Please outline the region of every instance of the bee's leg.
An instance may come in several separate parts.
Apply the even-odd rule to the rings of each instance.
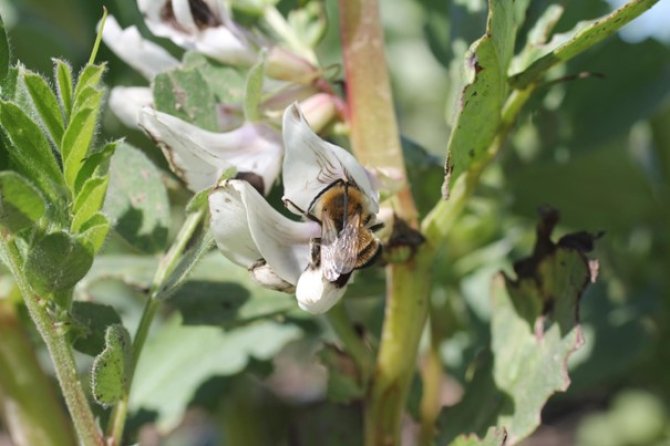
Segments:
[[[369,230],[373,232],[376,232],[384,228],[385,226],[384,222],[379,222],[369,227]]]
[[[282,200],[284,206],[290,210],[292,209],[292,210],[296,211],[301,214],[306,218],[310,220],[314,221],[320,224],[322,222],[321,221],[317,219],[317,218],[305,211],[292,201],[290,199],[283,197]]]
[[[310,267],[317,269],[320,267],[321,261],[321,238],[312,238],[309,243],[310,249]]]

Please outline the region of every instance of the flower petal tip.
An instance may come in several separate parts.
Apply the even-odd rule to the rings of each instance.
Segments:
[[[309,267],[303,272],[298,281],[296,288],[296,296],[299,307],[303,310],[313,314],[322,314],[329,310],[341,299],[347,287],[326,280],[323,276],[321,269],[313,268]]]

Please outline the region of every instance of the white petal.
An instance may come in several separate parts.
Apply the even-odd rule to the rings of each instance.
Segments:
[[[347,286],[338,286],[324,278],[321,269],[307,268],[299,278],[296,289],[296,296],[300,308],[313,314],[320,314],[326,312],[336,304],[343,295]]]
[[[212,58],[224,63],[235,65],[251,65],[256,61],[257,57],[256,53],[247,42],[227,28],[220,26],[215,28],[210,28],[203,30],[193,42],[194,48],[198,51]]]
[[[314,222],[298,222],[287,219],[272,208],[258,192],[247,182],[240,180],[227,180],[210,194],[210,209],[212,216],[212,231],[218,246],[232,260],[251,269],[252,265],[242,263],[242,259],[249,259],[256,255],[257,259],[264,259],[269,267],[278,277],[291,284],[296,284],[300,275],[309,262],[309,240],[320,233],[320,226]]]
[[[142,109],[153,104],[153,95],[150,87],[114,87],[110,93],[109,106],[117,117],[127,126],[133,128],[138,128],[139,116]]]
[[[212,186],[226,169],[233,166],[240,172],[252,172],[262,177],[265,194],[269,191],[279,172],[282,153],[281,139],[277,131],[271,127],[261,123],[246,123],[233,131],[222,133],[209,132],[168,114],[162,113],[150,108],[145,108],[140,117],[140,124],[145,130],[162,148],[176,173],[184,179],[191,190],[197,191]]]
[[[178,65],[178,60],[171,56],[168,52],[158,45],[143,38],[135,26],[124,29],[121,28],[113,16],[109,16],[106,20],[102,36],[104,42],[114,53],[126,63],[140,73],[149,80],[156,76],[158,73],[166,71]]]
[[[262,256],[251,235],[247,219],[247,212],[238,192],[229,187],[217,187],[209,196],[209,205],[211,217],[210,224],[210,229],[220,251],[229,259],[235,263],[248,269],[261,260]]]
[[[376,214],[379,208],[377,192],[373,188],[366,171],[349,152],[320,138],[310,127],[295,103],[285,110],[283,122],[283,135],[285,151],[283,166],[284,199],[288,199],[302,210],[307,212],[314,199],[326,188],[338,180],[353,181],[368,198],[371,212]]]

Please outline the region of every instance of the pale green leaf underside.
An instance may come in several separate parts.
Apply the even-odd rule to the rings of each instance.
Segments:
[[[134,380],[130,403],[131,410],[143,409],[158,412],[157,425],[166,430],[173,427],[180,421],[186,406],[193,396],[197,388],[212,376],[233,375],[243,370],[251,357],[263,360],[267,360],[274,356],[286,343],[299,337],[301,332],[297,327],[264,321],[225,332],[218,327],[190,327],[181,325],[180,317],[174,317],[155,332],[153,337],[148,340],[138,365]]]

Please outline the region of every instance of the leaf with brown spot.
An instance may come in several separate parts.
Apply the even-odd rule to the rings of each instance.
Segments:
[[[542,408],[553,393],[566,390],[570,383],[567,368],[567,359],[583,342],[578,319],[578,303],[585,289],[592,279],[593,261],[588,259],[580,245],[555,243],[549,237],[558,220],[558,214],[552,211],[544,213],[537,230],[538,236],[533,255],[514,265],[519,277],[514,280],[500,273],[494,280],[492,291],[491,350],[479,357],[479,365],[461,403],[444,411],[440,420],[445,424],[437,445],[461,445],[459,434],[470,433],[482,435],[492,426],[506,429],[508,445],[516,444],[529,435],[540,425]],[[585,233],[579,233],[579,238],[585,238]],[[590,236],[592,242],[597,236]]]

